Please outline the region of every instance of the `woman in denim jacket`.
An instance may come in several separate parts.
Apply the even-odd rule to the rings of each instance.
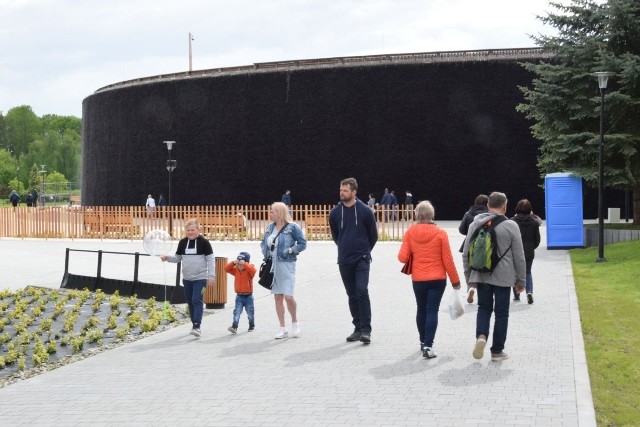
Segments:
[[[300,337],[301,333],[297,318],[297,305],[294,297],[296,262],[298,254],[306,249],[306,240],[300,227],[293,222],[287,207],[283,202],[276,202],[271,205],[270,216],[271,223],[267,227],[261,243],[261,248],[264,260],[271,256],[273,260],[272,267],[274,278],[271,292],[274,296],[276,310],[281,330],[276,334],[275,339],[283,339],[288,337],[288,332],[285,326],[285,314],[284,301],[292,319],[292,334],[294,338]]]

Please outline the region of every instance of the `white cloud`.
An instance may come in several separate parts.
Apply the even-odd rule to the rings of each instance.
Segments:
[[[24,104],[31,105],[36,114],[67,114],[81,116],[81,101],[100,87],[120,81],[159,74],[185,71],[188,67],[188,32],[193,33],[193,69],[214,68],[272,61],[353,55],[517,47],[526,47],[534,45],[526,34],[549,33],[534,16],[550,9],[546,0],[488,0],[484,2],[473,0],[285,0],[259,1],[185,0],[178,2],[163,0],[113,0],[105,3],[74,0],[0,0],[0,111],[6,112],[11,108]]]

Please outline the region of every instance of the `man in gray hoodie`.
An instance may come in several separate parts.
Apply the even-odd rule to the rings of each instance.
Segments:
[[[503,351],[507,335],[510,301],[510,290],[515,286],[520,292],[524,291],[526,279],[526,265],[522,241],[518,225],[514,221],[501,218],[502,221],[495,226],[495,231],[498,250],[499,261],[492,272],[485,272],[475,271],[470,268],[468,255],[470,239],[465,240],[463,251],[463,259],[464,273],[468,286],[476,288],[478,297],[478,308],[476,324],[476,342],[473,352],[473,358],[482,359],[489,334],[491,315],[495,312],[495,318],[491,350],[491,360],[500,361],[507,359],[508,355]],[[504,193],[494,192],[489,195],[488,212],[477,215],[468,230],[468,236],[472,236],[477,229],[489,221],[506,214],[507,206],[507,199]]]

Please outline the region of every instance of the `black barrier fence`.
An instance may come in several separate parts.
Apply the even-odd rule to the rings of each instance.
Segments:
[[[172,304],[181,304],[186,303],[183,287],[180,284],[180,263],[177,264],[175,281],[175,285],[171,286],[166,285],[142,282],[138,280],[139,275],[140,257],[150,255],[137,252],[133,253],[104,251],[100,250],[83,250],[66,248],[64,274],[60,288],[73,289],[82,289],[86,288],[91,291],[95,291],[99,289],[108,294],[112,294],[117,290],[121,296],[128,296],[135,295],[141,299],[148,299],[154,296],[157,301],[163,301],[168,300]],[[102,272],[103,254],[113,254],[134,256],[133,280],[127,280],[108,278],[102,276]],[[90,276],[74,274],[69,273],[70,252],[97,253],[97,269],[96,276]]]

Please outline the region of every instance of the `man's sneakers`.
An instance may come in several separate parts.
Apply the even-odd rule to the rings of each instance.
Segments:
[[[364,344],[370,344],[371,342],[371,336],[370,332],[364,332],[361,334],[360,341]]]
[[[288,334],[287,330],[283,328],[276,334],[274,338],[278,340],[279,339],[283,339],[288,338]]]
[[[233,334],[237,334],[237,325],[233,325],[228,328],[228,331]]]
[[[492,353],[491,358],[492,361],[502,361],[508,359],[509,357],[506,353],[502,352],[498,353]]]
[[[363,343],[364,344],[370,344],[371,342],[371,333],[369,332],[364,332],[356,330],[354,330],[354,332],[346,338],[347,343],[348,342],[354,342],[359,341]]]
[[[190,332],[190,334],[196,337],[201,337],[201,332],[200,328],[193,328]]]
[[[251,332],[255,330],[255,324],[251,324],[250,322],[248,332]]]
[[[357,330],[354,330],[354,332],[346,338],[346,341],[349,342],[353,342],[360,341],[362,334],[362,332]]]
[[[533,304],[534,300],[533,301],[533,297],[531,293],[529,293],[528,292],[527,297],[528,304]]]
[[[433,358],[437,357],[437,355],[433,349],[429,347],[424,347],[422,353],[424,358],[430,359]]]
[[[472,304],[474,300],[475,289],[473,288],[469,288],[467,296],[467,303]]]
[[[485,335],[481,335],[477,340],[474,347],[473,352],[473,357],[476,359],[482,359],[484,351],[487,341],[486,342],[486,337],[483,336]]]

